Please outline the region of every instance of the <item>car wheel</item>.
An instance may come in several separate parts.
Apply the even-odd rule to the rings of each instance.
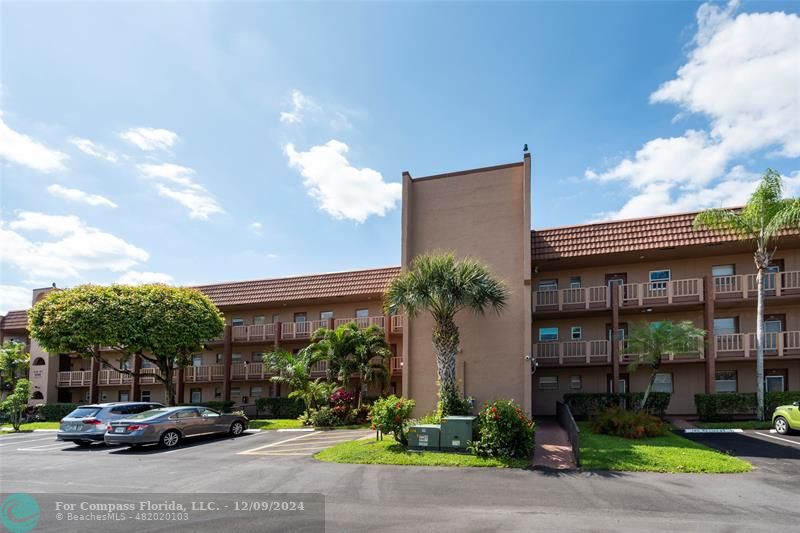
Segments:
[[[92,442],[90,441],[75,441],[75,444],[80,447],[88,447],[92,445]]]
[[[236,421],[231,425],[230,430],[230,434],[234,436],[238,436],[242,434],[244,430],[244,425],[241,421]]]
[[[789,431],[788,421],[783,417],[780,416],[775,418],[774,423],[774,427],[777,433],[782,435],[786,435]]]
[[[161,446],[165,448],[172,448],[176,447],[179,443],[181,438],[179,432],[174,430],[170,430],[162,434],[160,441]]]

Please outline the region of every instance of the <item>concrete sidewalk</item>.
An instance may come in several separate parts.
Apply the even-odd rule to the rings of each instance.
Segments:
[[[553,419],[543,419],[536,422],[534,459],[533,464],[535,468],[554,470],[572,470],[577,468],[572,451],[567,432]]]

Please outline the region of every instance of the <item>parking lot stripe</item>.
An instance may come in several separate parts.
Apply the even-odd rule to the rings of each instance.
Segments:
[[[47,438],[30,439],[32,440],[23,441],[15,440],[11,442],[6,442],[0,443],[0,447],[4,446],[21,444],[26,443],[33,442],[37,442],[48,441],[53,442],[53,441],[52,437],[45,437]]]
[[[56,444],[51,444],[39,446],[32,447],[18,448],[15,450],[20,451],[46,451],[57,448],[62,448],[66,443],[58,443]]]
[[[756,432],[756,434],[766,437],[778,440],[785,442],[787,442],[794,445],[800,445],[797,441],[795,441],[779,437],[772,435],[759,432]]]
[[[314,432],[301,435],[280,441],[244,451],[238,453],[241,454],[250,454],[256,451],[272,447],[288,442],[309,437],[309,436],[317,434],[319,432]]]

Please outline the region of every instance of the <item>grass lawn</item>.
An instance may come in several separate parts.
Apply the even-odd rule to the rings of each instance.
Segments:
[[[772,423],[769,421],[745,420],[737,420],[739,421],[717,422],[699,422],[695,424],[700,428],[711,429],[750,429],[759,430],[772,428]]]
[[[379,442],[374,439],[344,442],[319,452],[315,455],[316,459],[327,462],[362,464],[377,464],[423,466],[482,467],[499,467],[526,468],[530,461],[518,459],[503,460],[491,458],[482,458],[466,454],[429,451],[409,451],[390,437]]]
[[[31,431],[37,429],[52,429],[56,430],[59,429],[59,422],[39,422],[23,423],[21,426],[21,431]],[[3,432],[13,432],[10,430],[11,426],[10,424],[0,424],[0,427],[6,427],[10,429],[5,431]]]
[[[270,430],[281,429],[299,429],[304,427],[300,421],[296,419],[257,419],[253,420],[250,420],[249,427],[252,429]]]
[[[746,472],[751,470],[750,463],[714,450],[671,433],[660,437],[640,439],[629,439],[592,433],[585,423],[580,423],[581,456],[582,468],[586,470],[641,471],[676,473],[729,473]]]

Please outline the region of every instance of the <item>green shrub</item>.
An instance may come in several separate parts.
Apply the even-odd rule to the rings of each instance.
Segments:
[[[564,400],[569,406],[575,418],[589,418],[611,407],[623,406],[631,411],[637,409],[643,397],[643,393],[568,393],[564,395]],[[649,414],[659,417],[663,417],[671,399],[671,393],[653,392],[649,395],[645,411]]]
[[[438,413],[438,411],[434,411],[423,416],[413,420],[414,425],[418,425],[441,424],[441,418]]]
[[[278,419],[296,419],[302,415],[305,408],[303,401],[299,399],[293,399],[282,397],[271,397],[267,398],[258,398],[255,403],[257,412],[257,416],[263,415],[267,418]]]
[[[52,404],[44,404],[39,407],[39,416],[45,421],[59,421],[78,407],[78,404],[70,403],[54,403]]]
[[[611,407],[592,418],[589,424],[593,432],[608,435],[632,439],[661,436],[665,433],[665,427],[662,421],[656,417],[639,411],[628,411],[619,407]]]
[[[453,395],[448,398],[447,401],[439,401],[437,405],[436,416],[440,421],[445,412],[451,416],[467,416],[472,414],[474,403],[474,398],[470,397],[463,397],[459,395]]]
[[[482,457],[519,458],[528,458],[533,450],[534,438],[534,424],[513,400],[497,400],[485,405],[481,410],[478,416],[478,438],[468,444],[468,451]]]
[[[404,445],[408,444],[406,432],[408,422],[412,411],[415,405],[415,401],[391,395],[390,397],[377,399],[373,404],[370,410],[369,418],[373,428],[378,430],[385,434],[392,433],[397,441]]]
[[[312,410],[308,418],[308,422],[315,427],[330,427],[336,425],[336,418],[333,413],[331,407],[327,406],[324,406],[316,410]]]
[[[715,394],[695,394],[695,404],[700,421],[727,421],[739,416],[752,416],[756,415],[757,398],[755,393],[719,393]],[[765,394],[766,412],[769,417],[776,407],[800,400],[800,391],[788,391],[784,392],[769,392]]]

